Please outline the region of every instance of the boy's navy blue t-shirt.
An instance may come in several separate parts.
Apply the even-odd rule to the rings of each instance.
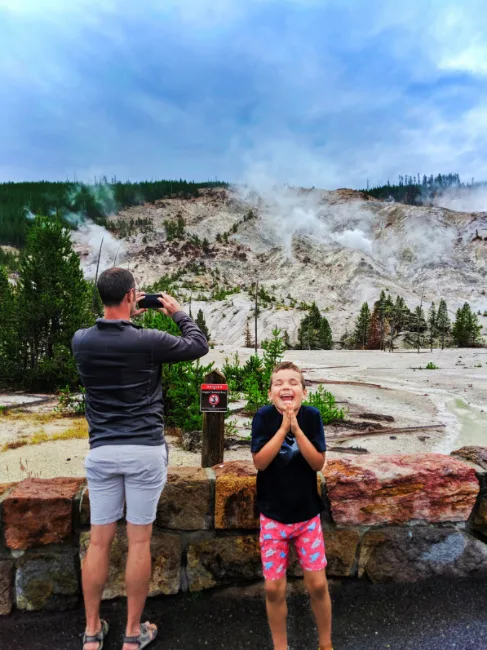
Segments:
[[[266,469],[257,473],[257,504],[260,512],[271,519],[288,524],[303,522],[313,518],[321,512],[322,506],[317,484],[317,472],[312,469],[301,453],[293,434],[289,432],[278,454]],[[262,408],[255,414],[252,424],[252,434],[251,451],[256,454],[276,434],[282,423],[282,416],[273,404]],[[316,408],[302,405],[297,415],[298,425],[319,452],[326,452],[326,446],[323,425],[320,412]]]

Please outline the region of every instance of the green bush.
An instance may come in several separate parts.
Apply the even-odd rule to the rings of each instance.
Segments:
[[[331,422],[331,421],[344,418],[344,410],[337,407],[335,397],[330,393],[324,389],[323,385],[319,385],[318,389],[315,392],[309,393],[308,397],[303,403],[303,404],[312,406],[316,408],[320,411],[323,422],[325,425]]]
[[[426,369],[431,370],[435,370],[440,368],[432,362],[430,362],[426,365]]]
[[[58,404],[54,411],[62,413],[73,413],[77,415],[84,415],[86,411],[85,389],[81,385],[79,388],[79,395],[73,394],[68,384],[63,388],[59,389],[58,396]]]

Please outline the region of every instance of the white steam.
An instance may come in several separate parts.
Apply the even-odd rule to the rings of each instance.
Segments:
[[[452,188],[447,190],[440,196],[436,199],[435,204],[442,207],[456,211],[469,213],[476,212],[487,212],[487,187],[469,187],[465,188]]]
[[[101,246],[101,253],[99,267],[99,273],[106,269],[115,265],[119,265],[123,262],[125,255],[125,251],[122,242],[118,240],[108,231],[102,226],[96,224],[89,220],[78,222],[77,230],[72,232],[71,237],[76,249],[80,256],[81,264],[84,274],[87,279],[95,279],[96,271]]]
[[[434,220],[430,219],[432,208],[422,208],[388,203],[378,204],[374,202],[369,205],[351,191],[335,192],[313,189],[306,190],[287,186],[266,185],[260,181],[257,187],[247,185],[241,192],[244,199],[252,201],[260,215],[263,233],[272,245],[282,247],[289,259],[293,259],[293,240],[302,236],[309,236],[326,250],[346,249],[360,252],[367,255],[389,272],[395,273],[400,263],[413,262],[423,264],[447,256],[454,247],[459,235],[458,229],[443,218],[442,210],[438,210]],[[389,222],[395,225],[391,228],[386,227]],[[442,227],[438,229],[438,220]]]

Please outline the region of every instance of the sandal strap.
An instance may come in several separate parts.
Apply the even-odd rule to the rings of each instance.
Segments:
[[[108,624],[102,620],[102,627],[99,633],[95,635],[87,635],[86,632],[83,636],[83,645],[90,643],[97,643],[101,644],[104,640],[105,637],[108,632]]]
[[[123,644],[136,644],[140,646],[142,641],[140,635],[138,636],[134,636],[130,637],[128,636],[124,636]]]

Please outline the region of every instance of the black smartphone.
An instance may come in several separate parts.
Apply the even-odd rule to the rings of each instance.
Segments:
[[[160,296],[160,294],[146,294],[145,297],[138,302],[138,307],[142,309],[159,309],[163,307],[163,305],[158,299]]]

